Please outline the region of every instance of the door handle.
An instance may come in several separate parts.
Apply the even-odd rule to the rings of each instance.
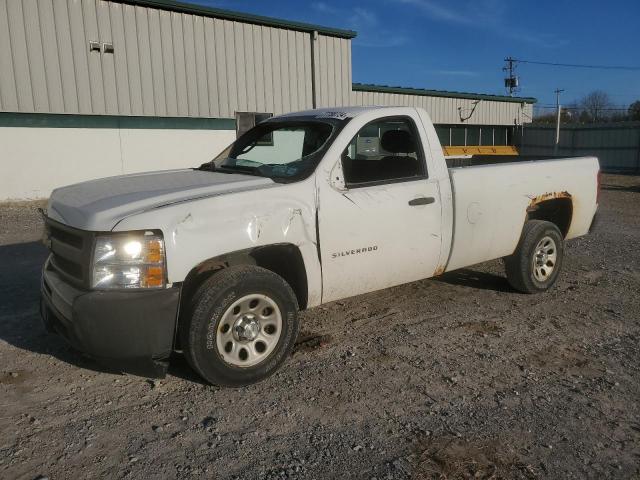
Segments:
[[[422,197],[414,199],[413,199],[408,202],[409,205],[412,206],[426,205],[431,204],[435,202],[435,198],[433,197]]]

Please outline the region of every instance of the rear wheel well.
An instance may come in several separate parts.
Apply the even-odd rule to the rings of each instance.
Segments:
[[[540,202],[536,204],[528,209],[528,220],[542,220],[550,222],[556,225],[562,234],[563,238],[566,238],[571,224],[573,212],[572,198],[555,198]]]

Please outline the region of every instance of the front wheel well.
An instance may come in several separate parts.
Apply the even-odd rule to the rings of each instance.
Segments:
[[[562,234],[563,238],[566,238],[572,221],[573,211],[573,205],[571,197],[561,197],[542,201],[529,207],[527,220],[541,220],[550,222],[556,225]]]
[[[273,245],[263,246],[231,253],[208,259],[202,262],[190,271],[182,285],[181,300],[181,309],[187,306],[189,301],[200,285],[210,277],[221,270],[236,265],[256,265],[271,271],[283,278],[292,288],[296,296],[300,310],[307,308],[308,298],[308,291],[307,276],[303,258],[299,248],[291,244],[275,244]]]

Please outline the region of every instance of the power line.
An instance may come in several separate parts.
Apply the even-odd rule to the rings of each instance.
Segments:
[[[579,68],[600,69],[611,70],[622,70],[633,71],[640,70],[640,66],[627,66],[605,65],[572,64],[565,63],[547,62],[524,60],[520,59],[516,59],[510,58],[513,62],[529,64],[543,65],[552,66],[562,67]]]
[[[548,89],[536,88],[527,88],[521,93],[529,95],[538,95],[550,93]],[[633,92],[625,93],[615,92],[613,93],[607,90],[607,95],[614,97],[640,97],[640,92]],[[588,93],[590,92],[584,89],[583,93]]]

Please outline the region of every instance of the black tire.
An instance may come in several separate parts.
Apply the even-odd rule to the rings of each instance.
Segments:
[[[295,294],[287,282],[275,273],[257,266],[236,266],[224,269],[210,277],[199,287],[187,305],[185,318],[181,320],[180,331],[182,348],[187,361],[196,372],[209,383],[224,386],[245,386],[265,379],[277,370],[290,354],[299,333],[298,306]],[[221,335],[220,323],[225,313],[239,299],[252,294],[265,295],[275,302],[281,313],[281,329],[275,346],[265,359],[256,365],[244,367],[233,365],[225,361],[217,345],[217,335]]]
[[[505,263],[507,278],[511,286],[518,291],[531,294],[544,292],[553,286],[557,280],[562,266],[564,253],[564,238],[556,225],[550,222],[539,220],[530,220],[525,223],[517,248],[511,256],[505,257]],[[540,256],[540,263],[536,263],[536,250],[542,240],[547,238],[551,239],[553,243],[548,242],[546,248],[556,253],[551,272]],[[543,276],[541,272],[548,272],[547,277]],[[540,269],[536,273],[536,265]]]

